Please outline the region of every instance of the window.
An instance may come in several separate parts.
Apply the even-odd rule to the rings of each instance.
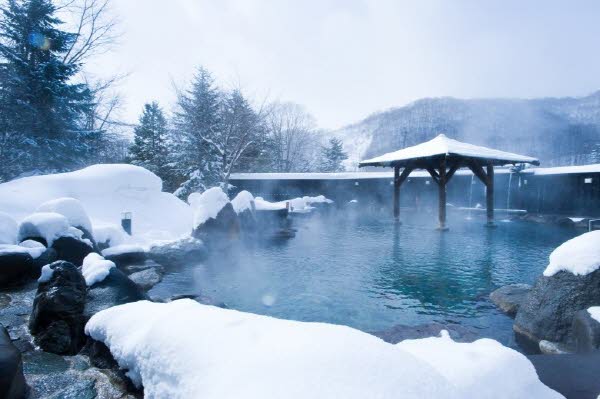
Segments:
[[[584,181],[585,184],[591,184],[593,182],[593,178],[589,177],[587,178],[585,178]]]

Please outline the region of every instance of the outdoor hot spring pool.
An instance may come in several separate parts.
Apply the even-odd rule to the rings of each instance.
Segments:
[[[289,319],[326,322],[347,325],[366,331],[384,330],[398,324],[414,325],[432,322],[453,323],[470,328],[481,336],[493,338],[508,346],[515,347],[511,319],[497,310],[487,297],[495,288],[512,283],[533,283],[545,268],[549,254],[561,243],[577,234],[574,230],[526,222],[499,222],[496,229],[485,228],[481,219],[465,220],[465,215],[456,215],[449,220],[450,231],[442,233],[434,229],[434,215],[422,215],[420,220],[407,220],[399,227],[386,215],[368,218],[339,215],[296,219],[293,224],[299,230],[295,238],[283,242],[240,245],[217,259],[190,265],[181,270],[167,274],[162,281],[150,291],[150,297],[166,299],[179,294],[203,294],[234,309]]]

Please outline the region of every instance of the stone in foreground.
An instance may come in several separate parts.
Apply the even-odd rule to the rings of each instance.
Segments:
[[[531,289],[531,286],[527,284],[511,284],[498,288],[490,294],[490,299],[498,308],[511,317],[515,317],[521,304],[525,299]]]
[[[23,373],[23,365],[20,351],[14,346],[5,328],[0,324],[0,397],[7,399],[20,399],[25,397],[27,388]]]

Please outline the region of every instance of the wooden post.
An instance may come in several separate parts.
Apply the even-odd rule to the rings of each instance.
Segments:
[[[444,158],[440,161],[439,172],[438,171],[439,179],[438,189],[439,195],[439,225],[438,230],[445,231],[449,229],[446,226],[446,184],[447,182],[446,159]]]
[[[488,163],[487,168],[486,200],[487,227],[495,227],[494,220],[494,167],[492,163]]]
[[[400,176],[400,171],[399,173],[400,167],[398,166],[394,166],[394,174],[393,205],[393,213],[395,221],[399,223],[399,219],[400,203],[399,205],[400,197],[400,183],[401,185]]]

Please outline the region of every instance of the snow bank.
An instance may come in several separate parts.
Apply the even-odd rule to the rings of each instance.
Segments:
[[[406,340],[396,344],[399,348],[430,364],[434,369],[451,382],[458,389],[460,397],[469,398],[521,398],[562,397],[538,381],[536,370],[525,356],[490,339],[481,339],[471,343],[459,343],[452,340],[446,331],[442,331],[442,336],[415,340]]]
[[[0,254],[21,253],[28,253],[33,259],[37,259],[47,249],[43,245],[38,243],[40,246],[29,246],[6,244],[0,244]]]
[[[201,193],[193,193],[188,197],[188,201],[194,212],[194,226],[198,226],[204,223],[211,218],[215,218],[222,208],[229,203],[229,199],[226,193],[219,187],[213,187],[200,194]]]
[[[101,224],[97,225],[94,225],[94,230],[93,234],[95,239],[98,244],[105,244],[109,246],[116,246],[124,244],[129,241],[129,237],[120,225],[110,224]]]
[[[237,194],[235,198],[231,202],[232,205],[236,213],[240,213],[248,209],[252,209],[252,202],[254,202],[254,196],[248,191],[244,190]]]
[[[137,166],[120,164],[95,165],[78,171],[51,175],[27,177],[0,184],[0,208],[16,220],[20,221],[36,210],[41,204],[58,198],[69,197],[79,200],[94,226],[98,224],[107,224],[120,225],[122,212],[132,212],[134,235],[144,236],[176,238],[192,233],[192,211],[188,205],[171,194],[162,192],[162,180],[146,169]]]
[[[257,210],[278,210],[285,209],[289,203],[291,212],[303,213],[308,212],[315,208],[310,205],[317,203],[333,203],[333,201],[321,195],[313,197],[307,196],[276,202],[269,202],[260,197],[255,197],[255,205]]]
[[[49,248],[54,241],[60,237],[72,237],[81,239],[83,233],[70,225],[66,217],[60,214],[52,212],[38,212],[30,215],[23,219],[19,227],[17,240],[20,242],[28,238],[37,237],[44,238]]]
[[[36,209],[36,212],[51,212],[63,215],[68,221],[71,226],[78,227],[82,227],[92,234],[93,232],[91,222],[80,201],[76,199],[67,197],[64,197],[45,202]]]
[[[106,249],[102,251],[102,256],[113,256],[125,254],[130,253],[135,253],[146,252],[146,248],[140,245],[136,244],[123,244],[121,245],[113,246]]]
[[[94,339],[105,343],[121,367],[128,370],[128,374],[136,384],[143,385],[145,398],[303,398],[523,398],[556,398],[560,396],[541,384],[531,366],[523,356],[498,344],[483,343],[469,344],[456,344],[449,340],[440,341],[438,347],[442,352],[438,361],[434,352],[413,354],[401,347],[386,343],[378,338],[348,327],[319,323],[308,323],[278,319],[204,305],[185,299],[168,303],[136,302],[110,308],[94,315],[86,326],[86,333]],[[453,371],[447,367],[453,354],[460,360],[460,367]],[[466,363],[471,356],[475,363],[471,368]],[[482,378],[488,386],[482,387]]]
[[[114,263],[105,259],[97,253],[91,253],[84,258],[82,268],[82,273],[88,287],[103,281],[109,273],[111,268],[115,267]]]
[[[44,283],[49,281],[52,279],[54,270],[51,268],[49,264],[46,265],[41,268],[41,274],[39,278],[38,279],[38,283]]]
[[[16,244],[18,226],[15,220],[9,215],[3,212],[0,212],[0,244]]]
[[[543,273],[544,276],[552,276],[560,271],[567,271],[575,275],[585,275],[595,271],[600,267],[600,230],[590,232],[586,233],[567,241],[555,249],[551,254],[549,258],[551,261]]]
[[[588,308],[588,312],[593,319],[600,323],[600,306],[594,306],[596,307],[592,307]]]

